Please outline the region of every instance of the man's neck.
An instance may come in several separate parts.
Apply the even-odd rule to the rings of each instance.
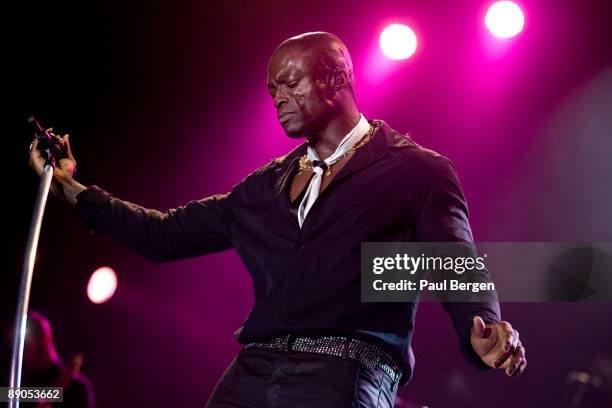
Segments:
[[[355,111],[339,116],[331,120],[324,129],[317,133],[307,137],[310,146],[314,149],[321,160],[324,160],[333,154],[340,142],[357,124],[360,118],[359,112],[355,110]]]

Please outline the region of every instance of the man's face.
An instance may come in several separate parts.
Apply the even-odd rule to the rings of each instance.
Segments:
[[[278,119],[288,136],[296,138],[321,129],[325,124],[333,110],[333,101],[325,97],[327,86],[321,78],[315,78],[313,67],[314,58],[312,53],[287,46],[273,55],[268,68],[268,80],[267,87],[276,107]]]

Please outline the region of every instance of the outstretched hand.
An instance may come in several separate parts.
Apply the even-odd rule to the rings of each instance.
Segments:
[[[69,137],[67,134],[62,137],[57,135],[53,135],[57,144],[61,147],[62,155],[58,159],[56,165],[53,169],[53,181],[51,185],[51,192],[73,205],[76,203],[76,195],[87,188],[73,179],[76,170],[76,161],[71,150]],[[38,140],[35,139],[30,145],[30,152],[29,163],[39,176],[42,173],[46,160],[38,148]]]
[[[61,148],[62,152],[62,156],[58,158],[58,161],[54,169],[54,176],[58,181],[62,181],[73,176],[76,171],[76,161],[72,153],[70,146],[69,135],[67,134],[62,137],[53,134],[55,141]],[[31,167],[40,175],[44,166],[46,161],[40,150],[38,148],[38,139],[34,139],[30,146],[30,158],[29,162]]]
[[[478,316],[474,316],[470,341],[474,350],[484,363],[491,367],[498,369],[505,369],[506,375],[516,378],[523,372],[527,365],[527,361],[525,355],[525,349],[522,345],[519,339],[519,332],[513,329],[509,322],[503,321],[496,323],[485,324],[483,320]]]

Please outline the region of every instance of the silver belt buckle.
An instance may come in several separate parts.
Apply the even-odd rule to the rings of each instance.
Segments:
[[[297,336],[293,334],[288,334],[286,337],[286,348],[288,353],[291,354],[295,354],[296,352],[293,348],[294,345],[296,340]]]

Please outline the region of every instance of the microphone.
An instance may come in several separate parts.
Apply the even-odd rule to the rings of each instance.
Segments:
[[[46,159],[47,163],[55,167],[56,163],[60,158],[65,157],[65,153],[63,145],[60,144],[55,137],[55,134],[48,129],[44,127],[32,116],[27,119],[33,129],[35,138],[38,140],[38,148]]]

